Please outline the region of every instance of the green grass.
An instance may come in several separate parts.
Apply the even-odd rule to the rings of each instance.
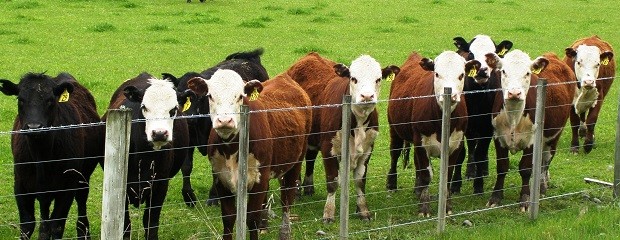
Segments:
[[[214,0],[201,4],[187,4],[183,1],[110,0],[106,1],[49,1],[13,0],[0,2],[0,77],[16,81],[28,71],[54,73],[68,71],[87,86],[95,96],[100,114],[104,113],[112,92],[125,80],[145,71],[157,76],[164,71],[179,75],[189,71],[201,71],[221,61],[230,53],[264,47],[263,62],[271,77],[280,73],[309,51],[320,51],[325,57],[348,64],[360,54],[370,54],[384,66],[391,64],[399,65],[415,50],[432,59],[444,50],[453,50],[452,37],[463,36],[466,40],[480,33],[491,35],[497,42],[507,38],[533,58],[549,50],[563,56],[564,49],[576,39],[596,34],[619,48],[620,10],[609,7],[610,2],[599,0],[505,1],[437,1],[329,1],[317,0],[298,2],[279,0],[272,2]],[[542,201],[539,219],[533,222],[515,206],[520,179],[514,170],[508,174],[504,202],[505,208],[451,217],[444,235],[436,235],[435,221],[406,224],[424,220],[416,215],[417,201],[412,192],[414,173],[412,169],[399,169],[399,186],[404,189],[390,195],[384,191],[389,162],[389,129],[385,115],[388,103],[379,104],[381,131],[368,171],[368,204],[376,219],[364,223],[352,216],[350,224],[351,239],[490,239],[499,236],[503,239],[617,239],[620,220],[619,203],[612,200],[610,190],[584,184],[583,177],[592,177],[611,182],[613,173],[614,134],[618,94],[616,84],[608,96],[597,126],[597,148],[590,154],[568,155],[569,132],[565,131],[551,169],[553,188],[549,190],[548,197],[585,190],[589,197],[579,194]],[[160,239],[189,239],[218,238],[222,228],[219,208],[200,205],[194,209],[186,208],[180,195],[181,181],[180,175],[173,179],[162,215],[160,231]],[[293,225],[294,239],[314,239],[318,230],[326,232],[326,238],[338,235],[338,224],[324,225],[321,221],[325,192],[323,169],[319,161],[316,170],[317,194],[297,201],[293,211],[302,218]],[[6,183],[0,187],[0,239],[16,238],[20,233],[15,227],[19,221],[12,188],[13,173],[9,134],[0,134],[0,181]],[[93,234],[99,239],[101,209],[102,171],[98,169],[92,179],[89,212]],[[471,196],[471,182],[465,182],[463,192],[452,200],[455,214],[484,209],[489,195]],[[193,176],[196,193],[203,201],[206,197],[211,180],[208,161],[197,153]],[[10,131],[16,111],[15,97],[1,97],[0,102],[0,132]],[[142,237],[141,211],[132,208],[131,213],[135,238]],[[65,237],[75,237],[75,206],[68,222]],[[263,238],[276,239],[278,218],[269,223],[274,229]],[[485,191],[491,190],[496,177],[492,174],[485,182]],[[384,82],[380,99],[387,99],[390,84]],[[512,156],[511,169],[516,169],[518,156]],[[473,228],[460,225],[466,219],[474,223]],[[250,26],[264,25],[264,27],[240,27],[246,20]],[[355,213],[353,197],[350,212]],[[277,189],[276,181],[272,181],[272,189]],[[430,192],[436,194],[436,184]]]

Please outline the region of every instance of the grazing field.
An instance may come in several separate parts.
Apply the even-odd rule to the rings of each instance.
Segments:
[[[595,34],[620,49],[620,6],[613,1],[591,0],[553,0],[549,1],[483,0],[459,1],[430,0],[414,1],[240,1],[214,0],[187,4],[185,0],[61,0],[0,0],[0,78],[16,82],[27,72],[46,72],[53,76],[62,71],[69,72],[90,89],[96,99],[99,113],[103,114],[113,91],[124,81],[146,71],[156,76],[165,71],[179,76],[188,71],[201,71],[223,60],[228,54],[262,47],[266,50],[261,60],[271,76],[281,73],[307,52],[316,51],[337,62],[348,64],[361,54],[370,54],[384,66],[392,64],[400,66],[412,50],[432,59],[444,50],[456,50],[451,39],[460,35],[468,40],[478,34],[488,34],[498,42],[508,38],[515,47],[529,53],[532,59],[550,50],[564,57],[564,49],[577,39]],[[390,194],[384,189],[389,165],[389,128],[386,117],[387,101],[379,103],[381,132],[369,165],[367,192],[369,206],[374,219],[363,223],[353,215],[350,224],[351,239],[401,239],[424,238],[467,239],[618,239],[620,235],[620,202],[612,198],[611,190],[584,183],[583,177],[597,178],[609,182],[613,180],[613,163],[618,94],[616,82],[603,106],[596,130],[597,148],[589,154],[569,155],[569,128],[565,129],[552,165],[552,187],[541,204],[539,219],[533,222],[513,204],[517,202],[520,179],[516,171],[518,154],[512,157],[502,208],[483,212],[495,179],[493,159],[482,196],[472,195],[471,181],[465,182],[463,192],[453,197],[454,216],[450,218],[445,234],[436,235],[435,220],[417,217],[417,199],[413,193],[414,170],[399,168],[399,191]],[[210,167],[206,158],[196,153],[193,176],[194,188],[202,203],[194,208],[186,207],[181,196],[181,174],[172,180],[161,218],[160,239],[202,239],[219,238],[222,230],[219,208],[204,205],[211,184]],[[12,189],[13,169],[9,135],[17,107],[15,97],[1,96],[0,101],[0,165],[0,240],[19,237],[17,209]],[[326,194],[322,164],[317,161],[316,195],[299,199],[291,211],[300,217],[293,225],[294,240],[338,236],[338,224],[322,224],[321,218]],[[101,209],[102,169],[97,169],[91,181],[89,212],[93,237],[99,239]],[[131,209],[134,239],[142,238],[141,210]],[[75,237],[75,204],[67,222],[66,238]],[[269,221],[272,229],[264,238],[276,239],[280,217]],[[380,99],[387,100],[390,83],[384,82]],[[430,193],[436,196],[438,179],[433,179]],[[462,226],[464,220],[470,220],[474,226]],[[276,214],[281,214],[277,203],[273,207]],[[277,182],[272,180],[271,189],[277,189]],[[350,213],[355,213],[353,196]],[[273,191],[277,202],[279,191]],[[316,235],[319,230],[327,235]]]

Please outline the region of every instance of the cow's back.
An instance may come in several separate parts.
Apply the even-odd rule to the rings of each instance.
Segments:
[[[333,67],[336,63],[328,59],[321,57],[316,51],[308,54],[296,62],[288,69],[287,73],[294,80],[306,91],[310,98],[313,105],[317,105],[317,101],[320,95],[328,81],[337,76]]]
[[[545,68],[537,77],[547,79],[546,103],[545,116],[545,125],[546,135],[550,135],[547,132],[556,130],[564,126],[569,116],[571,110],[573,97],[574,97],[576,89],[576,79],[570,67],[555,54],[553,53],[545,53],[543,56],[549,60],[549,64]],[[531,88],[530,92],[536,93],[536,88]],[[527,105],[535,106],[535,101]],[[535,86],[534,82],[531,86]]]

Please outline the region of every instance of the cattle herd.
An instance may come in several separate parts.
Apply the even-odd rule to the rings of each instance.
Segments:
[[[236,217],[235,194],[238,187],[246,188],[249,194],[247,222],[251,239],[258,239],[259,232],[267,228],[265,203],[270,179],[277,178],[281,186],[282,220],[279,233],[282,240],[292,238],[290,208],[297,197],[314,194],[314,162],[320,152],[324,163],[327,192],[322,221],[329,223],[334,221],[339,164],[343,138],[349,138],[350,159],[357,199],[357,213],[362,220],[372,219],[365,195],[367,169],[378,134],[379,116],[376,106],[382,84],[391,84],[387,114],[390,130],[390,151],[391,163],[386,186],[389,191],[397,190],[397,164],[402,152],[412,150],[415,168],[415,193],[419,199],[419,215],[425,217],[431,216],[429,185],[433,175],[429,157],[439,157],[441,152],[441,119],[445,88],[451,88],[449,162],[449,188],[453,194],[461,189],[461,167],[467,157],[466,177],[473,179],[474,193],[483,193],[483,178],[488,175],[488,153],[490,142],[494,141],[497,159],[497,179],[487,206],[499,205],[503,197],[504,180],[509,166],[509,153],[524,152],[518,165],[521,178],[520,209],[527,211],[535,127],[543,127],[543,175],[540,192],[545,192],[549,182],[549,167],[565,124],[570,119],[572,135],[570,152],[576,153],[583,147],[585,153],[592,151],[595,141],[594,129],[603,101],[615,76],[615,64],[612,47],[597,36],[580,39],[565,49],[564,60],[551,52],[535,58],[520,50],[512,50],[513,42],[505,40],[498,45],[487,35],[478,35],[468,42],[461,37],[453,38],[457,51],[445,51],[432,60],[413,51],[401,67],[390,65],[384,68],[371,56],[363,55],[353,60],[350,66],[332,61],[312,51],[297,61],[286,71],[270,79],[261,62],[262,49],[231,54],[222,62],[201,72],[189,72],[179,78],[165,72],[161,80],[145,72],[122,83],[111,97],[108,109],[130,108],[134,119],[143,119],[132,123],[124,224],[124,237],[129,238],[131,229],[127,206],[146,204],[142,221],[146,239],[157,239],[160,215],[171,178],[181,171],[183,175],[182,197],[188,206],[195,206],[198,200],[193,191],[190,179],[195,148],[211,162],[213,181],[207,204],[221,206],[224,239],[232,239]],[[17,96],[17,109],[11,142],[14,159],[14,191],[20,219],[20,238],[29,239],[35,230],[35,200],[39,200],[40,212],[39,240],[62,238],[69,210],[75,198],[78,210],[76,228],[79,239],[90,239],[86,202],[89,192],[88,182],[97,165],[103,166],[105,116],[99,117],[93,96],[70,74],[62,73],[55,77],[39,73],[26,73],[17,84],[7,80],[0,80],[2,94]],[[241,105],[247,105],[252,113],[249,128],[249,148],[246,186],[237,186]],[[547,79],[545,126],[534,125],[536,93],[530,90],[542,78]],[[343,95],[352,95],[351,118],[352,130],[345,136],[341,130],[342,107],[316,107],[342,104]],[[91,128],[65,127],[91,123]],[[448,200],[447,213],[452,212],[452,203]],[[305,177],[300,175],[305,158]],[[198,114],[202,117],[178,117]]]

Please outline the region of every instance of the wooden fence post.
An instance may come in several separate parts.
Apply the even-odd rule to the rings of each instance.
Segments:
[[[616,198],[620,197],[620,98],[619,96],[618,105],[616,129],[615,151],[614,179],[613,182],[613,194],[614,198]]]
[[[350,162],[349,139],[351,128],[351,102],[352,97],[346,94],[343,98],[342,113],[341,146],[341,150],[339,180],[341,192],[340,203],[340,220],[339,231],[340,239],[348,239],[348,232],[349,200],[349,182]]]
[[[447,187],[448,181],[449,154],[450,128],[451,109],[452,101],[451,97],[452,93],[452,88],[445,87],[443,96],[442,119],[441,147],[439,185],[438,210],[438,219],[437,230],[440,234],[445,231],[446,221],[446,206],[449,192]]]
[[[106,125],[105,148],[103,187],[102,214],[101,239],[119,240],[123,237],[126,196],[127,172],[127,166],[129,151],[131,128],[131,119],[132,121],[131,109],[116,109],[109,110]]]
[[[535,122],[534,126],[536,126],[534,136],[533,151],[532,180],[530,186],[530,205],[529,209],[530,215],[530,219],[534,220],[537,219],[539,209],[540,189],[541,177],[542,155],[543,148],[542,146],[544,125],[546,90],[547,80],[543,78],[538,79],[537,88],[535,116]]]
[[[240,109],[241,114],[240,123],[239,144],[238,167],[238,173],[236,197],[237,210],[236,213],[236,239],[246,239],[247,201],[247,196],[247,160],[249,149],[249,105],[242,105]]]

